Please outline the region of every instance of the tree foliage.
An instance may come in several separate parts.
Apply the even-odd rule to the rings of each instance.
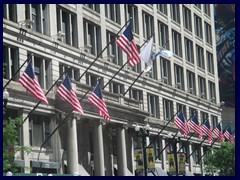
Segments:
[[[235,176],[235,143],[231,143],[227,141],[228,142],[225,142],[221,143],[221,148],[211,148],[209,151],[208,155],[205,157],[204,162],[206,167],[205,168],[206,171],[211,175],[215,174],[213,173],[218,173],[218,175],[223,176]]]

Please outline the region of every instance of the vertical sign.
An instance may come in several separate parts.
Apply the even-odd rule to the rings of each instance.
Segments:
[[[178,165],[179,169],[179,175],[185,175],[186,174],[185,167],[185,153],[178,153],[178,159],[179,167]]]
[[[138,172],[143,170],[143,155],[142,148],[135,148],[135,161],[136,169]]]
[[[172,153],[168,153],[169,168],[169,174],[172,175],[176,175],[176,168],[174,158],[174,154]]]
[[[147,148],[146,149],[147,163],[148,172],[149,171],[155,171],[155,158],[154,151],[153,147],[149,147]]]

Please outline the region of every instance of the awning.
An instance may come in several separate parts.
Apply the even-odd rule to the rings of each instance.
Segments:
[[[157,167],[156,166],[155,171],[151,172],[148,173],[148,176],[168,176],[168,174],[161,168]]]

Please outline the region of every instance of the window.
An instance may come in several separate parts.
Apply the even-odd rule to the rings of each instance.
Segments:
[[[19,79],[19,75],[15,75],[15,77],[14,78],[13,76],[16,71],[18,70],[19,64],[18,48],[12,46],[4,45],[3,46],[3,60],[4,64],[3,65],[5,69],[4,70],[4,79],[11,79],[13,77],[13,80],[16,81]]]
[[[191,11],[187,8],[184,6],[183,7],[183,22],[184,28],[185,28],[190,31],[192,31],[192,27],[191,16]]]
[[[15,4],[4,4],[4,18],[14,22],[17,22],[17,5]]]
[[[171,85],[171,70],[170,61],[167,60],[163,58],[161,58],[161,79],[162,77],[161,81],[166,84]]]
[[[196,15],[194,15],[195,25],[195,35],[202,39],[203,38],[202,29],[202,22],[201,18]]]
[[[207,51],[206,53],[207,61],[207,68],[209,73],[214,74],[214,65],[213,58],[213,54]]]
[[[86,73],[86,81],[87,85],[89,85],[93,87],[95,87],[98,82],[99,82],[101,87],[102,89],[104,85],[103,82],[103,78],[98,76],[99,75],[95,75],[90,73]]]
[[[91,21],[84,20],[84,44],[85,46],[88,50],[88,52],[96,56],[100,53],[102,49],[101,48],[101,36],[100,27],[90,22]]]
[[[172,41],[173,53],[181,57],[182,57],[182,52],[181,39],[181,35],[175,31],[173,29],[172,31]]]
[[[167,4],[157,4],[157,10],[166,15],[167,15]]]
[[[201,124],[203,124],[208,117],[208,114],[205,112],[201,111],[200,113],[201,119]]]
[[[50,134],[51,133],[50,122],[50,117],[41,115],[39,115],[33,114],[35,115],[30,115],[29,120],[29,132],[30,144],[31,146],[35,146],[40,147],[42,144]],[[45,145],[44,147],[51,147],[51,139],[49,139]]]
[[[100,13],[100,5],[98,4],[84,4],[84,6],[85,6],[99,13]]]
[[[188,142],[185,142],[181,141],[179,147],[180,145],[180,149],[181,148],[179,152],[185,153],[185,158],[187,161],[187,163],[189,163],[189,159],[190,158],[186,159],[189,155],[189,146]]]
[[[178,23],[180,23],[180,17],[179,8],[179,4],[171,4],[171,16],[172,20],[173,20]]]
[[[119,24],[120,24],[120,4],[105,4],[105,13],[106,17]]]
[[[142,101],[143,99],[143,94],[141,90],[139,90],[131,88],[130,91],[129,95],[130,93],[130,98],[138,101]]]
[[[181,104],[177,103],[177,112],[182,112],[186,118],[186,106]]]
[[[76,14],[74,14],[66,10],[59,7],[57,7],[57,32],[61,31],[60,32],[64,33],[63,42],[69,45],[76,47],[78,46],[77,28],[77,19]]]
[[[193,117],[195,113],[197,116],[198,112],[197,109],[196,109],[189,107],[189,117]]]
[[[51,75],[51,61],[39,56],[35,55],[33,56],[32,57],[32,63],[34,67],[35,73],[36,77],[37,76],[39,83],[42,88],[46,90],[50,88],[52,84]],[[30,52],[28,55],[29,58],[30,54]]]
[[[205,69],[204,58],[204,52],[203,48],[197,45],[196,46],[196,55],[198,67],[199,67],[203,69]]]
[[[148,111],[150,114],[151,115],[156,118],[159,118],[160,117],[159,110],[159,101],[158,96],[153,95],[149,94],[147,94],[148,102]]]
[[[206,99],[207,95],[206,97],[206,83],[205,78],[198,76],[199,90],[199,97],[205,99]]]
[[[195,144],[193,144],[192,149],[193,153],[194,151],[193,156],[193,164],[199,164],[199,162],[198,162],[201,156],[201,148],[199,148],[199,145]]]
[[[154,30],[154,25],[153,16],[151,16],[145,12],[143,10],[142,18],[143,16],[143,34],[144,38],[148,39],[146,38],[148,38],[153,34]]]
[[[31,20],[33,23],[33,31],[34,31],[45,34],[45,35],[49,35],[50,33],[49,12],[49,6],[46,4],[27,4],[25,5],[26,9],[26,20]]]
[[[164,116],[164,120],[168,121],[169,119],[170,121],[173,116],[173,102],[169,100],[165,99],[163,99],[163,108]]]
[[[211,126],[213,130],[218,124],[218,118],[216,116],[212,115],[211,116]]]
[[[159,21],[158,22],[158,27],[159,39],[159,43],[160,47],[162,47],[169,50],[169,46],[168,39],[169,38],[168,27],[167,25]]]
[[[194,65],[194,61],[193,46],[193,42],[187,38],[184,39],[185,45],[185,57],[187,61],[193,63]]]
[[[195,4],[195,8],[196,7],[201,10],[201,4]]]
[[[204,13],[210,17],[211,16],[210,9],[210,4],[203,4],[204,9]]]
[[[131,26],[132,32],[139,34],[139,28],[138,15],[138,11],[137,7],[131,4],[127,4],[123,5],[125,6],[125,21],[127,22],[130,18],[131,16],[132,18],[132,19],[131,22],[132,20]]]
[[[109,61],[115,64],[122,66],[123,64],[122,51],[113,40],[115,39],[115,40],[117,39],[116,35],[108,31],[107,32],[107,42],[111,42],[108,47],[107,51],[108,57],[108,61]]]
[[[196,95],[196,89],[195,78],[195,74],[192,72],[187,70],[187,79],[188,93],[195,95]]]
[[[149,77],[154,78],[152,79],[157,79],[157,64],[156,66],[157,62],[155,61],[153,61],[153,66],[150,72],[149,73]]]
[[[207,43],[211,45],[212,45],[212,34],[211,31],[212,33],[211,29],[211,25],[209,25],[209,24],[205,22],[204,25],[205,23],[205,38]]]
[[[209,81],[209,85],[208,83],[209,87],[209,98],[211,102],[215,103],[216,101],[215,85],[215,83]]]
[[[162,149],[163,148],[162,145],[161,140],[162,142],[161,138],[158,137],[160,136],[154,136],[150,135],[149,140],[150,138],[150,142],[152,142],[152,146],[154,150],[155,158],[159,159],[157,160],[162,160],[163,155],[162,157],[162,155],[163,153],[160,154],[160,152]]]
[[[175,72],[175,86],[177,89],[184,90],[184,79],[183,72],[183,68],[177,65],[174,66]]]
[[[60,71],[59,75],[63,74],[62,73],[66,71],[69,76],[72,80],[79,81],[80,75],[80,69],[72,67],[67,66],[69,65],[60,64],[59,67],[59,73]],[[65,78],[65,74],[64,74],[61,79],[64,79]]]
[[[124,92],[124,85],[120,84],[121,83],[112,82],[109,84],[110,92],[117,94],[123,94]]]

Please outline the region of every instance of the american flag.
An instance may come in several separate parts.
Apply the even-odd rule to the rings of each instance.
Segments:
[[[195,114],[192,118],[192,119],[189,124],[190,129],[191,129],[196,132],[199,136],[200,139],[204,138],[202,136],[202,131],[201,126],[200,126],[196,115]]]
[[[184,134],[184,138],[185,136],[186,138],[189,133],[190,132],[189,129],[186,118],[185,117],[183,113],[181,111],[178,116],[175,118],[174,123]]]
[[[232,132],[230,125],[226,131],[225,131],[223,135],[224,135],[224,137],[232,143],[234,142],[234,134],[233,136]]]
[[[110,121],[110,117],[108,112],[107,107],[105,103],[105,101],[102,94],[101,88],[99,82],[95,87],[91,95],[88,100],[91,104],[93,104],[98,110],[99,116],[102,116],[105,120]]]
[[[221,127],[220,123],[214,128],[213,133],[220,141],[221,142],[225,141],[224,140]]]
[[[77,111],[78,112],[83,115],[84,113],[79,101],[73,88],[72,85],[71,81],[68,75],[66,75],[65,79],[63,81],[56,92],[56,94],[58,94],[62,99],[63,100],[69,104],[69,105],[73,107],[73,109]]]
[[[203,125],[202,126],[202,130],[207,136],[210,143],[212,143],[212,139],[213,141],[212,136],[212,132],[210,128],[209,120],[207,119]]]
[[[34,69],[32,65],[31,61],[30,61],[24,72],[20,78],[19,78],[18,82],[28,91],[36,98],[40,101],[48,105],[48,101],[46,97],[41,88],[37,78],[35,74]]]
[[[116,43],[127,55],[129,59],[129,65],[132,67],[136,65],[141,60],[135,43],[134,42],[133,35],[131,29],[131,25],[130,23],[124,32],[118,39],[116,42]]]

